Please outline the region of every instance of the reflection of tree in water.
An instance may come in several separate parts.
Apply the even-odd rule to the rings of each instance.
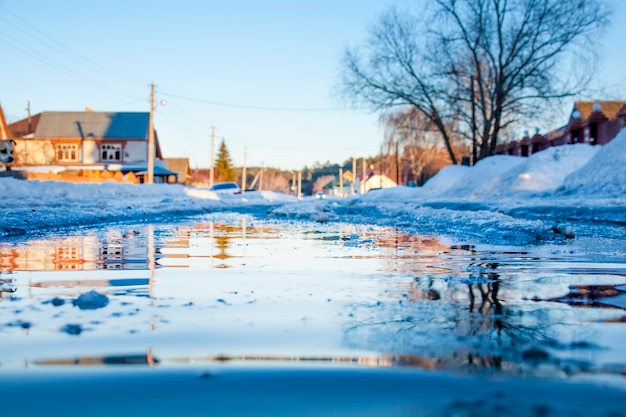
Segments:
[[[558,344],[550,335],[552,322],[550,313],[540,309],[525,311],[521,305],[508,306],[502,294],[510,280],[504,279],[498,271],[499,263],[483,260],[472,248],[468,248],[471,257],[466,259],[466,271],[443,276],[422,274],[414,279],[409,288],[403,288],[399,291],[388,291],[389,299],[368,305],[355,306],[350,316],[354,319],[346,331],[346,339],[350,345],[395,355],[416,355],[420,357],[436,358],[442,366],[466,367],[471,369],[486,368],[497,370],[530,367],[550,360],[549,356],[540,346],[554,346]]]
[[[242,228],[231,225],[223,224],[215,224],[215,233],[214,240],[217,251],[212,257],[224,261],[233,257],[228,251],[232,243],[232,239],[239,236]],[[228,264],[219,264],[217,268],[228,268]]]

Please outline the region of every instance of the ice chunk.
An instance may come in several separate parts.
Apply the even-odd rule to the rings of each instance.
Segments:
[[[109,299],[105,294],[101,294],[94,290],[88,292],[80,295],[77,299],[73,301],[74,306],[78,307],[82,310],[92,310],[102,308],[109,304]]]
[[[74,336],[80,335],[81,331],[83,330],[81,325],[77,324],[66,324],[61,330],[61,331]]]

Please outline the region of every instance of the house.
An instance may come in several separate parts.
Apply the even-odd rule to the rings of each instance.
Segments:
[[[610,142],[626,124],[626,101],[577,101],[574,105],[567,124],[544,135],[539,134],[538,130],[531,138],[527,132],[521,140],[497,145],[494,154],[503,154],[521,156],[528,156],[550,147],[578,143],[587,143],[593,145],[601,145]]]
[[[362,193],[369,192],[367,191],[373,190],[396,187],[397,183],[385,175],[383,174],[377,174],[372,172],[359,187]]]
[[[174,172],[178,174],[177,181],[179,184],[183,184],[187,185],[192,183],[192,174],[188,158],[164,158],[164,160],[167,164],[167,169]]]
[[[147,172],[148,140],[149,112],[73,112],[51,111],[38,114],[9,125],[9,130],[16,141],[13,168],[17,170],[42,169],[49,166],[51,171],[66,171],[79,172],[76,176],[93,177],[100,173],[108,173],[105,177],[116,175],[124,176],[131,172],[141,183]],[[155,145],[156,151],[154,182],[176,182],[177,173],[167,169],[167,165],[163,159],[157,136],[155,131]]]

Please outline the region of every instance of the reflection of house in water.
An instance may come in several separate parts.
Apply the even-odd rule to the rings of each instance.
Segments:
[[[28,245],[19,247],[8,247],[0,246],[0,269],[7,271],[35,271],[58,270],[133,269],[147,269],[147,255],[148,251],[145,239],[129,239],[121,237],[109,236],[102,237],[94,236],[77,236],[62,239],[46,240],[31,240]]]
[[[394,229],[387,229],[383,231],[379,230],[373,230],[361,233],[361,239],[367,241],[372,241],[375,246],[385,255],[382,258],[386,270],[390,272],[405,273],[417,273],[427,271],[431,273],[440,272],[446,272],[440,269],[441,259],[440,254],[449,250],[451,246],[442,244],[439,239],[428,235],[418,235],[410,234]]]
[[[233,267],[232,260],[246,258],[246,245],[234,244],[239,240],[244,241],[248,239],[259,239],[268,229],[255,227],[247,228],[245,217],[239,223],[227,224],[210,222],[206,223],[198,223],[192,226],[184,226],[177,229],[170,238],[166,239],[161,247],[157,249],[157,264],[173,268],[186,268],[195,263],[209,261],[212,268],[228,268]]]
[[[117,242],[109,242],[108,244],[104,245],[100,248],[100,258],[102,262],[102,267],[105,269],[122,269],[123,262],[124,258],[124,249],[121,243]]]
[[[130,231],[123,234],[118,232],[110,233],[104,236],[79,236],[50,240],[30,240],[26,246],[0,246],[0,270],[7,271],[97,270],[147,270],[151,261],[150,251],[155,251],[158,265],[160,260],[171,259],[175,262],[167,262],[167,267],[187,267],[188,262],[181,263],[176,259],[207,258],[218,261],[214,266],[224,268],[231,267],[228,260],[243,257],[245,253],[239,253],[240,248],[232,242],[237,239],[245,239],[248,232],[244,223],[232,225],[220,224],[211,222],[181,227],[175,230],[171,237],[164,239],[156,249],[149,247],[149,240],[155,237],[146,231]],[[261,233],[262,229],[255,228],[252,232]]]

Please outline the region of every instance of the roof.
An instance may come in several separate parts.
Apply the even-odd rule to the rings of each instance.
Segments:
[[[138,139],[145,140],[147,136],[149,117],[149,112],[42,112],[34,136],[42,138],[119,139]]]
[[[612,120],[616,119],[618,112],[623,109],[626,105],[626,101],[598,101],[579,101],[575,102],[573,111],[572,112],[572,116],[577,109],[581,116],[581,120],[587,120],[594,110],[594,105],[600,105],[600,112],[604,114],[607,119]]]
[[[35,131],[40,119],[41,113],[34,115],[30,118],[26,118],[11,124],[8,126],[10,132],[14,138],[20,138],[31,134]]]
[[[163,158],[165,159],[163,160],[167,162],[168,169],[174,170],[180,172],[190,172],[190,169],[189,158]]]
[[[174,175],[178,176],[179,174],[178,173],[159,166],[154,166],[154,175]],[[145,175],[149,172],[145,169],[141,170],[136,169],[138,168],[126,167],[122,167],[119,171],[126,172],[132,171],[136,174],[141,175]]]
[[[189,158],[163,158],[167,163],[168,169],[177,172],[182,178],[186,180],[191,178],[191,171],[189,162]]]

